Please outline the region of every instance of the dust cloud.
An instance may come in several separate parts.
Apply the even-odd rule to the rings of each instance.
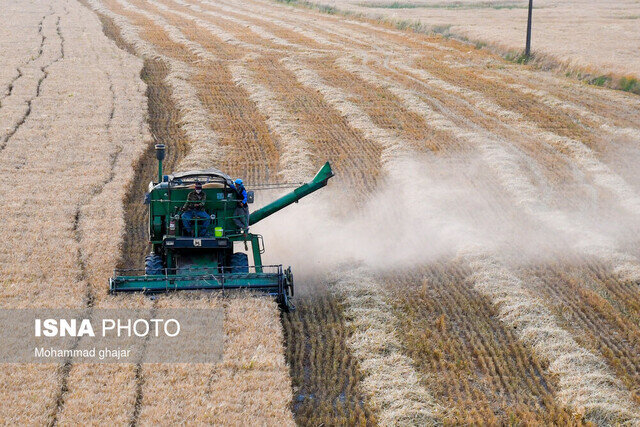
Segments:
[[[493,254],[517,264],[545,262],[577,256],[595,256],[609,262],[630,227],[637,227],[637,218],[623,218],[615,206],[594,208],[599,202],[597,198],[567,203],[573,196],[550,183],[527,177],[524,171],[522,178],[529,180],[528,198],[521,198],[517,192],[509,191],[480,158],[471,156],[451,158],[423,156],[400,159],[384,169],[386,173],[376,189],[360,203],[353,203],[347,195],[356,189],[342,181],[338,172],[327,187],[253,226],[251,232],[264,234],[266,248],[265,263],[292,265],[298,283],[322,281],[331,272],[349,265],[363,265],[376,272],[410,268],[444,259],[450,259],[471,248]],[[257,203],[262,204],[272,200],[278,195],[258,192]],[[533,189],[540,200],[530,199]],[[617,221],[602,220],[608,215]]]

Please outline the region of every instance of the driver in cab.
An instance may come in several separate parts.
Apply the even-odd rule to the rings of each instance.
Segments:
[[[186,204],[182,207],[183,212],[181,216],[184,229],[189,236],[194,236],[193,226],[194,218],[202,219],[204,221],[198,223],[198,237],[203,237],[207,234],[207,229],[210,223],[210,217],[204,209],[204,203],[206,200],[206,195],[202,190],[202,185],[200,182],[196,182],[195,189],[188,194]]]

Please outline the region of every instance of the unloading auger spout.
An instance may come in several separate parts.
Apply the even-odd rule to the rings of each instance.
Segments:
[[[252,225],[271,215],[293,203],[297,202],[302,198],[314,192],[327,185],[328,180],[335,175],[334,174],[328,161],[310,182],[304,184],[258,210],[250,214],[249,219],[249,224]]]

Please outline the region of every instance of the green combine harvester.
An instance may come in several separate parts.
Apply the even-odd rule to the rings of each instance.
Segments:
[[[282,265],[263,265],[261,255],[265,252],[262,235],[250,233],[236,224],[234,210],[240,200],[230,177],[217,169],[197,170],[163,175],[162,164],[165,153],[165,146],[159,143],[156,147],[156,156],[158,160],[158,182],[151,182],[145,200],[149,207],[149,241],[152,252],[146,257],[145,270],[116,270],[109,282],[110,292],[165,292],[181,290],[219,290],[242,289],[259,290],[275,296],[281,308],[288,311],[294,308],[291,299],[294,293],[293,275],[290,267],[284,270]],[[250,214],[248,224],[250,226],[323,187],[334,174],[328,161],[312,180]],[[184,230],[181,214],[189,193],[194,190],[196,183],[200,183],[206,196],[204,209],[209,216],[209,224],[205,231],[201,229],[205,222],[203,218],[192,219],[193,235]],[[253,265],[249,265],[247,253],[237,248],[247,250],[250,243]],[[253,191],[247,191],[247,202],[252,204],[254,196]]]

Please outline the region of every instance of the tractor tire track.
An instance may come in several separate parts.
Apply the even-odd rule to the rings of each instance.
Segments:
[[[49,68],[58,62],[64,59],[64,41],[60,33],[60,17],[58,16],[55,23],[56,31],[55,31],[59,41],[58,47],[59,53],[56,57],[45,65],[39,67],[41,74],[37,82],[34,96],[33,96],[26,101],[26,111],[0,140],[0,152],[2,152],[6,147],[9,141],[27,120],[32,110],[32,103],[40,97],[41,88],[43,83],[47,78],[49,74]],[[44,44],[48,38],[43,33],[41,47],[39,51],[38,59],[42,56],[44,49]]]
[[[11,96],[16,82],[23,77],[23,73],[22,68],[28,66],[32,63],[38,60],[42,56],[43,52],[43,48],[46,37],[43,33],[43,24],[45,19],[49,16],[53,15],[54,13],[52,10],[50,13],[43,16],[38,25],[38,34],[41,40],[40,41],[37,55],[34,57],[32,57],[22,65],[16,68],[17,75],[11,79],[7,86],[6,90],[2,97],[0,97],[0,110],[1,110],[3,101]]]

